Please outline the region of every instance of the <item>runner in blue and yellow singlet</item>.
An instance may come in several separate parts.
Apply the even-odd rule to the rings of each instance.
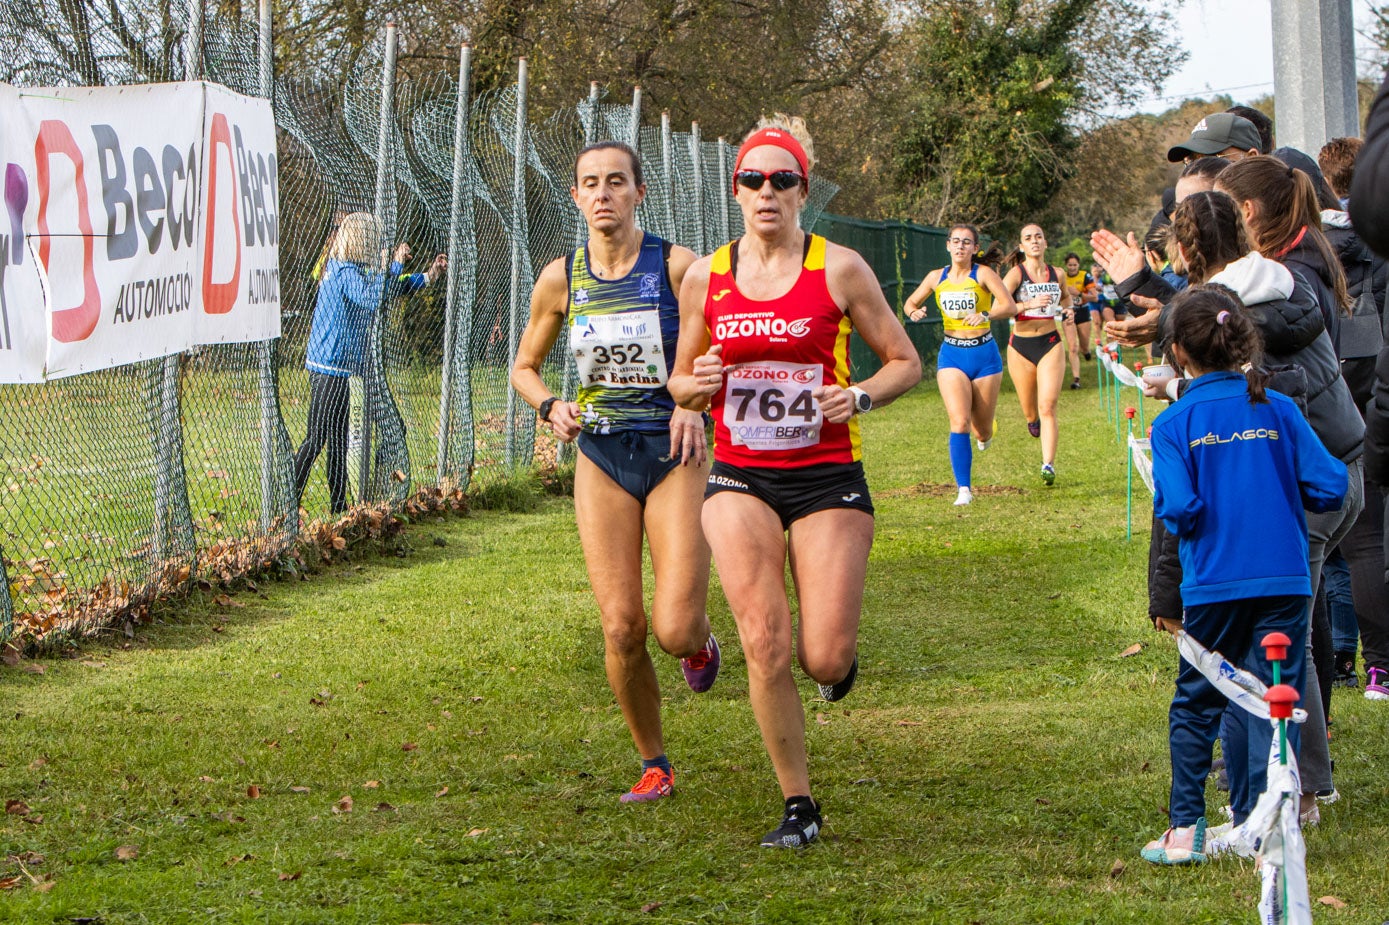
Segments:
[[[980,450],[986,450],[992,440],[997,401],[1003,370],[1002,358],[990,328],[991,321],[1011,318],[1017,309],[996,271],[988,265],[989,255],[976,256],[979,233],[973,225],[961,224],[951,227],[947,242],[952,265],[930,273],[907,299],[904,308],[909,320],[920,321],[926,317],[925,301],[934,293],[941,313],[944,334],[937,361],[937,382],[949,419],[949,455],[958,490],[955,505],[967,505],[973,500],[971,471],[972,465],[971,430]],[[1000,249],[991,246],[990,253],[996,260]]]
[[[606,673],[642,760],[642,777],[621,802],[649,802],[672,794],[674,773],[665,753],[656,674],[646,646],[648,624],[643,592],[642,539],[649,547],[656,580],[650,611],[650,630],[663,650],[680,658],[687,684],[698,693],[710,688],[718,672],[721,657],[705,613],[710,553],[699,526],[702,495],[708,472],[704,417],[676,407],[666,386],[673,364],[679,326],[678,288],[696,255],[644,232],[636,225],[635,212],[645,193],[639,156],[627,145],[604,141],[579,152],[571,195],[588,224],[587,244],[545,266],[533,291],[530,317],[512,370],[511,384],[563,442],[579,441],[574,492],[577,525],[604,632]],[[543,363],[565,330],[580,383],[575,402],[555,397],[539,373]]]

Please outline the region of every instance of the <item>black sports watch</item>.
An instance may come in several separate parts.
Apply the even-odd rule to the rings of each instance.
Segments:
[[[871,396],[864,390],[856,386],[851,386],[846,390],[853,395],[855,414],[865,414],[871,411],[873,407],[873,402]]]
[[[549,422],[551,410],[559,399],[553,396],[543,401],[539,406],[537,414],[541,421]]]

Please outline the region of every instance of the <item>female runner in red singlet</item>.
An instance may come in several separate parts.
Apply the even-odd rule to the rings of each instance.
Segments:
[[[1056,322],[1070,313],[1071,299],[1062,270],[1046,262],[1046,237],[1040,226],[1028,223],[1021,231],[1021,241],[1015,264],[1004,276],[1004,286],[1012,293],[1018,309],[1014,331],[1010,338],[1007,365],[1031,435],[1041,440],[1042,458],[1041,476],[1047,485],[1053,484],[1056,475],[1054,467],[1058,438],[1056,411],[1066,360]]]
[[[862,469],[857,416],[892,400],[920,381],[921,361],[865,261],[857,253],[801,231],[797,217],[806,200],[811,162],[803,123],[782,119],[749,135],[735,163],[734,192],[744,216],[746,235],[691,265],[680,291],[681,329],[670,393],[685,408],[713,412],[716,446],[701,520],[740,635],[748,668],[751,703],[785,800],[783,822],[760,842],[767,847],[803,847],[816,838],[822,819],[808,780],[804,711],[792,672],[793,634],[797,659],[828,701],[847,695],[857,673],[857,634],[873,527],[872,507]],[[848,344],[853,330],[882,359],[881,370],[850,386]],[[788,560],[801,607],[796,633],[784,582]]]

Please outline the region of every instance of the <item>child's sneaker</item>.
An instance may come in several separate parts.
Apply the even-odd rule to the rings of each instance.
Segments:
[[[1389,700],[1389,672],[1377,667],[1369,667],[1367,671],[1367,681],[1364,693],[1365,699],[1380,701]]]
[[[1156,864],[1169,865],[1195,864],[1204,863],[1208,857],[1204,854],[1206,823],[1205,817],[1201,817],[1194,825],[1168,829],[1162,837],[1149,843],[1140,853],[1143,859]]]
[[[1257,852],[1248,846],[1241,837],[1241,827],[1236,827],[1232,820],[1221,825],[1207,830],[1204,848],[1204,853],[1208,859],[1225,856],[1234,856],[1244,858],[1254,858]]]
[[[673,791],[673,770],[668,771],[659,767],[653,767],[645,770],[639,782],[627,793],[620,797],[620,803],[643,802],[652,802],[671,795]]]
[[[973,499],[972,488],[965,486],[961,486],[958,491],[956,500],[954,502],[954,506],[962,506],[970,504]]]
[[[711,688],[719,672],[721,663],[721,653],[714,635],[710,633],[705,646],[689,657],[680,660],[682,671],[690,689],[697,693],[703,693]]]
[[[1056,473],[1053,465],[1049,464],[1044,464],[1041,469],[1041,477],[1045,484],[1049,486],[1054,484],[1056,477]]]
[[[763,836],[759,846],[768,847],[804,848],[817,838],[822,822],[822,818],[818,804],[808,797],[793,797],[787,799],[782,821],[776,829]]]

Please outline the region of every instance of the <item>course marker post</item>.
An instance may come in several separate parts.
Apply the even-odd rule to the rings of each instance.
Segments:
[[[1127,407],[1124,413],[1128,421],[1128,434],[1129,440],[1125,441],[1127,465],[1127,499],[1126,503],[1127,515],[1126,541],[1132,539],[1133,493],[1133,472],[1134,468],[1133,453],[1129,442],[1132,437],[1135,412],[1134,407]]]

